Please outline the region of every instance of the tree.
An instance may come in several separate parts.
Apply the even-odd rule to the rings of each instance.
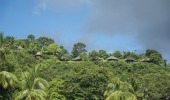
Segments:
[[[156,63],[154,64],[160,65],[162,61],[162,59],[158,53],[152,53],[150,56],[150,58],[151,62]]]
[[[39,50],[40,52],[40,48],[37,42],[32,42],[29,44],[29,48],[28,49],[29,53],[33,54],[33,55],[37,53]]]
[[[84,48],[86,48],[86,45],[82,43],[77,43],[75,44],[74,44],[72,52],[73,57],[76,57],[80,55],[80,53],[88,51]]]
[[[6,64],[5,66],[6,62],[6,56],[8,52],[9,54],[10,49],[6,47],[5,46],[4,42],[3,33],[0,33],[0,70],[5,70],[6,68]]]
[[[46,37],[40,37],[36,40],[42,48],[42,46],[48,46],[50,44],[54,43],[54,40],[50,38]]]
[[[33,42],[35,40],[35,36],[33,34],[29,34],[27,37],[27,39],[31,42]]]
[[[154,53],[159,54],[161,54],[157,51],[153,49],[147,49],[145,53],[146,56],[149,57]],[[160,55],[160,56],[161,56],[162,55]]]
[[[9,72],[5,71],[1,71],[3,72],[0,72],[0,98],[1,100],[5,100],[9,99],[7,100],[11,99],[13,91],[13,90],[16,86],[18,82],[18,81],[17,77],[13,74]]]
[[[19,94],[15,99],[16,100],[22,100],[20,99],[29,100],[46,100],[44,99],[48,96],[47,95],[45,91],[46,89],[49,85],[47,81],[43,79],[38,77],[38,67],[34,67],[33,69],[29,69],[29,72],[25,72],[23,73],[22,82],[22,90]]]
[[[113,83],[109,83],[108,86],[107,92],[106,90],[104,94],[106,98],[106,100],[137,100],[136,96],[132,93],[129,91],[133,91],[133,87],[131,86],[132,85],[126,82],[123,82],[119,80],[118,79],[116,83],[115,81],[114,85]]]
[[[59,56],[60,54],[61,56],[62,50],[60,47],[61,46],[59,46],[55,43],[51,43],[53,44],[49,44],[46,49],[47,49],[47,53],[50,54]]]
[[[5,89],[15,87],[17,81],[18,81],[17,77],[13,74],[9,72],[5,71],[1,71],[3,72],[0,72],[0,85]]]
[[[99,57],[106,59],[108,56],[107,52],[104,50],[99,50]]]
[[[89,58],[91,61],[95,61],[98,56],[98,52],[94,50],[92,50],[89,54]]]
[[[62,92],[59,93],[63,94],[66,98],[66,99],[71,100],[104,100],[103,93],[104,93],[104,89],[106,86],[108,79],[108,77],[106,73],[106,69],[105,71],[104,68],[98,66],[91,62],[82,62],[78,63],[74,63],[70,64],[71,68],[73,68],[67,71],[69,72],[65,73],[67,75],[62,75],[62,79],[64,79],[64,86]]]
[[[151,62],[156,64],[159,65],[160,65],[163,60],[162,55],[157,51],[153,49],[147,49],[145,53],[145,54],[149,59],[150,57]]]
[[[115,57],[120,58],[122,57],[122,53],[121,55],[120,51],[115,51],[113,54]]]
[[[137,54],[135,54],[136,49],[134,52],[129,52],[131,51],[125,52],[123,52],[123,55],[122,55],[124,59],[129,58],[139,59],[139,55]]]
[[[12,36],[6,36],[4,40],[4,43],[9,46],[12,46],[14,42],[14,37]]]
[[[83,52],[81,53],[80,54],[80,59],[81,57],[83,61],[88,61],[89,59],[87,53]]]
[[[47,99],[52,100],[66,100],[65,96],[61,94],[63,91],[62,89],[64,88],[64,80],[57,78],[55,78],[50,82],[49,93],[48,92],[49,96]]]
[[[68,54],[68,51],[62,46],[59,47],[62,49],[62,56],[64,54]]]
[[[27,39],[17,39],[19,40],[15,40],[14,45],[16,47],[21,46],[21,47],[26,49],[27,48],[29,47],[29,43]]]
[[[167,60],[165,58],[163,61],[163,64],[166,68],[167,66]]]
[[[5,59],[5,50],[3,44],[4,46],[4,42],[3,33],[0,33],[0,63],[2,63]]]

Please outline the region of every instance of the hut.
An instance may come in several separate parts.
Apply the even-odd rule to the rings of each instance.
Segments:
[[[144,62],[149,62],[147,63],[151,62],[150,58],[143,58],[143,59],[139,61]]]
[[[42,55],[41,56],[41,52],[37,52],[35,55],[35,58],[40,59]]]
[[[104,59],[102,58],[101,58],[97,56],[92,59],[90,60],[95,61],[102,61]]]
[[[63,55],[60,59],[62,60],[60,61],[69,61],[69,57],[68,59],[67,55]]]
[[[18,46],[17,48],[18,50],[22,50],[24,48],[22,46]]]
[[[96,61],[100,61],[103,60],[103,59],[97,56],[93,59]]]
[[[134,58],[130,57],[128,58],[126,58],[125,61],[129,63],[132,62],[136,62],[136,60]]]
[[[81,61],[83,59],[79,56],[78,56],[75,58],[71,60],[75,61]]]
[[[111,56],[106,59],[109,61],[118,61],[118,58],[114,57],[115,56]]]

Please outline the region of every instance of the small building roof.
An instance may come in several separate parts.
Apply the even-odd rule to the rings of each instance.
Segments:
[[[119,59],[113,56],[111,56],[106,59],[108,60],[117,60]]]
[[[142,62],[151,62],[150,58],[142,58],[144,59],[140,60]]]
[[[24,48],[22,46],[18,46],[17,48],[18,50],[22,50]]]
[[[103,59],[97,56],[96,55],[95,60],[103,60]]]
[[[34,55],[38,56],[41,56],[41,52],[38,52]]]
[[[74,61],[78,61],[82,60],[80,56],[75,57],[77,58],[71,59]]]
[[[65,55],[64,54],[61,58],[61,60],[68,61],[70,59]]]

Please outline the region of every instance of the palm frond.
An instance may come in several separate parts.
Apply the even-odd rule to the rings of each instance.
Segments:
[[[14,87],[15,85],[18,81],[17,77],[13,74],[9,72],[5,71],[1,71],[3,72],[0,72],[0,86],[1,84],[4,89],[5,89],[9,87]]]
[[[47,81],[41,78],[35,78],[33,85],[33,88],[38,89],[43,89],[43,90],[47,88],[48,86],[49,88],[49,85]]]

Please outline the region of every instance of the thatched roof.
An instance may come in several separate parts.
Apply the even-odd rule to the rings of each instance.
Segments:
[[[41,52],[38,52],[34,55],[37,56],[41,56]]]
[[[108,60],[117,60],[119,59],[113,56],[111,56],[106,59]]]
[[[135,62],[136,60],[134,58],[130,57],[128,59],[127,57],[125,61],[128,62]]]
[[[96,55],[95,60],[103,60],[103,59],[97,56]]]
[[[80,56],[75,57],[77,58],[71,59],[74,61],[78,61],[82,60]]]
[[[65,55],[64,54],[61,58],[61,60],[66,61],[68,61],[70,59]]]
[[[144,59],[140,60],[142,62],[151,62],[150,58],[142,58]]]
[[[17,48],[18,50],[22,50],[23,49],[22,46],[18,46]]]

